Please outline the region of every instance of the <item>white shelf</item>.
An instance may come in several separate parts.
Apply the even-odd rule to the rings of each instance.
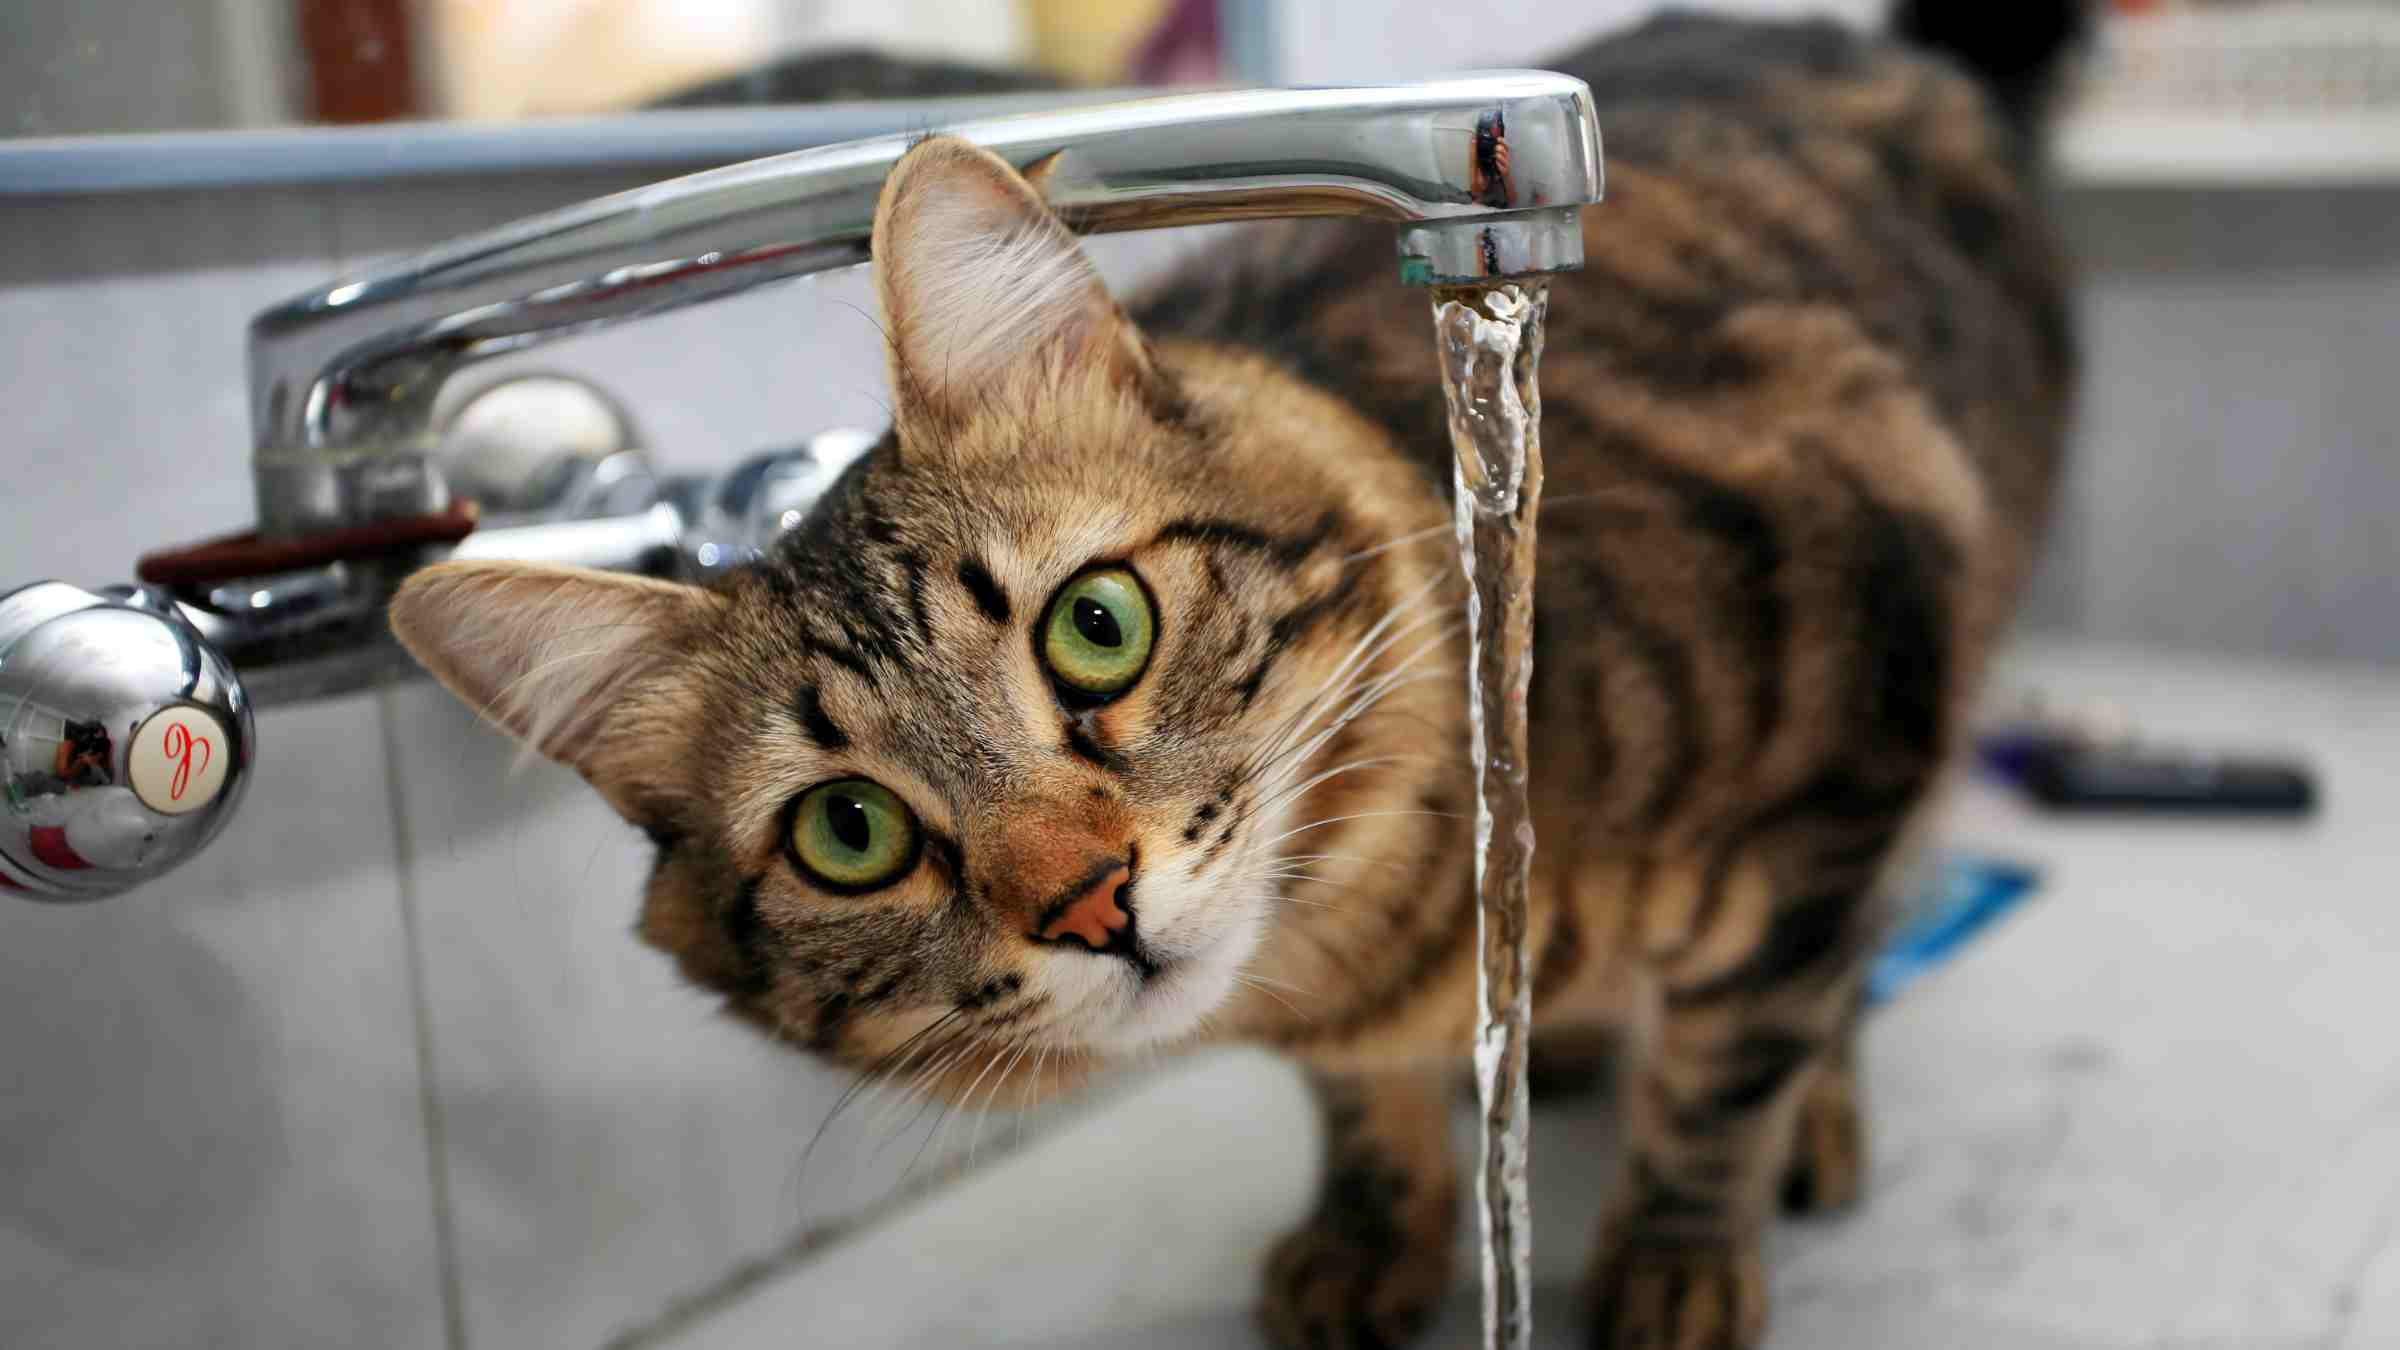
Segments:
[[[2400,4],[2392,0],[2258,0],[2240,5],[2182,6],[2107,20],[2082,66],[2076,92],[2051,136],[2051,159],[2065,181],[2097,185],[2254,186],[2340,186],[2400,182]]]
[[[2353,113],[2255,113],[2221,116],[2179,111],[2111,111],[2068,112],[2055,127],[2049,148],[2053,167],[2070,184],[2101,186],[2354,186],[2400,182],[2400,108]]]

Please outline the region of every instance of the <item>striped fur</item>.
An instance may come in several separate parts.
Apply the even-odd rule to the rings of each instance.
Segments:
[[[1261,226],[1123,313],[1028,186],[990,156],[937,137],[901,161],[877,219],[878,284],[892,335],[896,424],[770,560],[661,616],[659,593],[492,566],[436,571],[395,603],[397,630],[461,694],[485,708],[582,625],[644,616],[638,662],[543,675],[536,709],[516,719],[660,841],[641,931],[763,1029],[881,1077],[971,1104],[1046,1095],[1132,1048],[1216,1038],[1277,1045],[1310,1063],[1327,1089],[1334,1153],[1324,1205],[1269,1266],[1266,1328],[1283,1345],[1384,1346],[1406,1337],[1444,1287],[1453,1205],[1442,1096],[1472,1020],[1474,956],[1457,585],[1444,497],[1448,458],[1423,295],[1395,286],[1388,228]],[[1960,712],[2025,570],[2054,475],[2072,363],[2062,288],[2006,128],[1969,83],[1941,68],[1833,28],[1670,20],[1556,63],[1594,85],[1609,138],[1611,202],[1587,216],[1587,270],[1556,282],[1544,375],[1547,488],[1537,609],[1533,957],[1538,1018],[1560,1045],[1623,1031],[1627,1175],[1607,1198],[1593,1285],[1599,1345],[1754,1346],[1766,1317],[1759,1244],[1777,1197],[1820,1208],[1856,1195],[1862,1139],[1847,1043],[1878,894],[1955,742]],[[880,893],[826,895],[785,860],[779,822],[802,789],[847,774],[876,778],[919,816],[923,860]],[[1131,568],[1156,601],[1159,640],[1142,681],[1112,703],[1071,698],[1042,673],[1036,636],[1058,588],[1096,562]],[[1028,906],[1122,862],[1144,963],[1029,940]],[[467,600],[507,596],[511,622],[477,621]]]

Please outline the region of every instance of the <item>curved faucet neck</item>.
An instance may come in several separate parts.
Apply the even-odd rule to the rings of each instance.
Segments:
[[[445,492],[427,457],[433,399],[448,375],[476,360],[782,280],[865,261],[877,197],[891,166],[916,138],[895,136],[791,153],[680,178],[515,222],[302,296],[257,315],[249,332],[255,473],[262,533],[281,537],[442,509]],[[951,128],[1026,169],[1073,228],[1096,233],[1268,217],[1344,216],[1386,219],[1403,229],[1404,279],[1417,285],[1454,284],[1574,268],[1582,261],[1576,210],[1602,196],[1601,148],[1588,87],[1569,76],[1526,70],[1377,88],[1211,91],[989,119]]]

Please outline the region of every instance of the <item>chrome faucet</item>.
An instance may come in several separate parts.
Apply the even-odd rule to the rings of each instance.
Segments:
[[[470,236],[268,309],[251,322],[249,360],[257,530],[144,563],[145,586],[92,593],[48,582],[0,595],[0,887],[60,901],[93,898],[139,885],[198,851],[232,814],[255,746],[250,707],[361,689],[412,669],[385,631],[381,609],[406,573],[441,556],[517,557],[698,577],[761,551],[867,442],[842,431],[710,481],[632,478],[583,497],[588,520],[525,508],[485,515],[458,499],[436,451],[435,397],[449,377],[478,360],[780,280],[864,262],[880,186],[913,137],[892,136],[775,156],[635,189]],[[1527,70],[1386,87],[1202,92],[962,123],[945,129],[992,149],[1027,173],[1071,227],[1088,234],[1276,217],[1358,217],[1394,224],[1403,284],[1470,286],[1581,266],[1580,211],[1603,193],[1601,146],[1588,87],[1566,76]]]

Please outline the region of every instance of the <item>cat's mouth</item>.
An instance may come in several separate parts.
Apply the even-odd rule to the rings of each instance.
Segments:
[[[1121,863],[1106,859],[1070,883],[1035,917],[1029,930],[1041,948],[1039,987],[1054,1012],[1045,1037],[1109,1055],[1152,1048],[1187,1037],[1234,994],[1246,962],[1260,942],[1263,918],[1256,905],[1224,895],[1221,883],[1174,864],[1143,869],[1139,845],[1128,845]]]
[[[1213,923],[1187,912],[1179,923],[1155,920],[1144,930],[1137,912],[1133,937],[1107,966],[1084,972],[1097,982],[1079,1017],[1085,1039],[1097,1049],[1124,1053],[1178,1040],[1195,1031],[1235,989],[1238,971],[1257,941],[1254,929],[1248,923]],[[1148,908],[1162,910],[1170,907],[1156,903]]]

